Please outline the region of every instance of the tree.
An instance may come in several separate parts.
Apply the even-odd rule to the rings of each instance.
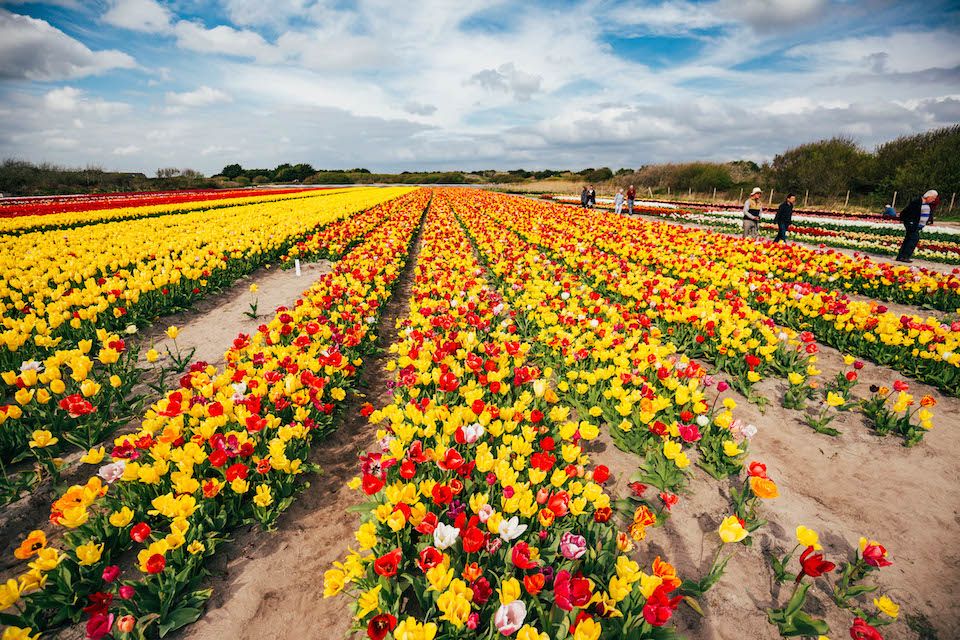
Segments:
[[[848,189],[859,190],[869,184],[870,156],[855,141],[847,137],[836,137],[831,139],[801,145],[776,156],[771,166],[776,189],[780,191],[797,191],[809,190],[811,194],[823,196],[836,196]]]
[[[243,167],[239,164],[232,164],[225,166],[220,174],[229,179],[235,179],[243,174]]]

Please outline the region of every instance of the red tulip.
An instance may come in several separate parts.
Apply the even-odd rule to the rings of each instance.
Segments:
[[[865,563],[872,567],[879,568],[892,565],[892,562],[886,559],[887,550],[882,545],[876,544],[867,544],[862,551],[862,556]]]
[[[146,567],[148,574],[158,574],[164,570],[166,563],[165,556],[158,553],[153,555],[147,560]]]
[[[883,640],[882,635],[873,627],[861,618],[856,617],[850,629],[850,635],[853,640]]]
[[[801,567],[801,571],[797,576],[796,581],[799,582],[805,574],[813,578],[816,578],[835,569],[836,565],[831,562],[825,561],[823,554],[814,554],[814,546],[808,546],[800,556]]]
[[[369,495],[373,495],[380,491],[385,485],[385,481],[378,477],[370,474],[364,473],[362,477],[362,488],[365,494]]]
[[[461,537],[464,551],[468,553],[472,553],[478,551],[485,545],[486,537],[484,533],[478,528],[474,526],[466,528]]]
[[[554,593],[556,605],[564,611],[570,611],[574,607],[580,607],[585,606],[592,596],[589,581],[580,574],[573,576],[566,570],[561,570],[556,575],[554,582]]]
[[[531,559],[529,545],[525,542],[519,542],[513,546],[511,553],[511,558],[514,565],[523,570],[531,569],[537,566],[537,563]]]
[[[593,478],[594,482],[601,484],[605,483],[610,476],[610,472],[608,467],[604,465],[599,465],[594,469],[593,474]]]
[[[417,563],[420,569],[425,573],[430,569],[438,565],[442,562],[443,558],[442,552],[432,546],[428,546],[419,553]]]
[[[142,543],[151,535],[151,529],[148,524],[141,522],[133,527],[130,532],[130,536],[132,540],[138,543]]]
[[[767,478],[767,468],[765,464],[756,461],[752,461],[749,466],[748,473],[751,476],[762,478]]]
[[[377,574],[388,578],[396,575],[399,565],[402,560],[402,551],[399,547],[379,557],[374,562],[374,569]]]
[[[659,585],[647,600],[643,608],[643,615],[645,620],[652,626],[663,626],[668,622],[682,598],[682,596],[677,596],[671,599],[668,595],[668,591],[664,585]]]
[[[114,620],[114,614],[101,612],[94,615],[89,619],[86,625],[86,638],[89,640],[99,640],[105,637],[111,630]]]
[[[372,640],[384,640],[388,633],[392,631],[397,625],[397,619],[393,616],[386,613],[382,613],[373,617],[368,624],[367,631],[368,637]]]
[[[452,392],[457,390],[459,386],[459,380],[456,375],[449,371],[440,375],[438,383],[438,386],[441,391],[448,392]]]

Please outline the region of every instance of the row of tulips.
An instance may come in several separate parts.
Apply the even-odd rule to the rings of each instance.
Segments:
[[[34,203],[0,206],[0,234],[19,234],[29,232],[64,229],[107,222],[147,218],[170,214],[287,200],[292,200],[340,192],[344,189],[305,190],[301,189],[273,189],[269,190],[229,190],[206,192],[129,194],[130,197],[93,200],[74,200],[50,202],[43,201]]]
[[[923,268],[873,260],[863,255],[848,255],[834,250],[814,248],[788,243],[757,242],[706,230],[608,215],[602,212],[587,212],[568,209],[567,216],[577,216],[600,222],[603,229],[613,233],[626,231],[638,242],[656,249],[665,257],[689,258],[693,256],[734,267],[747,265],[759,276],[765,275],[787,283],[801,282],[858,293],[883,301],[922,305],[945,311],[956,311],[960,306],[960,267],[948,273]]]
[[[760,261],[754,252],[728,260],[698,256],[699,246],[707,253],[708,237],[692,244],[682,233],[674,235],[664,228],[671,246],[688,244],[685,252],[679,252],[657,242],[651,231],[641,229],[651,223],[627,220],[617,216],[572,210],[565,219],[559,220],[544,208],[538,210],[525,200],[517,200],[514,207],[497,211],[498,217],[512,215],[515,221],[542,235],[558,233],[593,262],[598,252],[612,255],[611,273],[625,272],[619,279],[617,290],[626,291],[621,278],[638,278],[645,283],[670,281],[669,276],[697,285],[688,292],[691,301],[709,298],[729,300],[735,313],[741,316],[744,309],[751,315],[754,333],[789,334],[789,329],[777,328],[777,324],[801,331],[813,330],[819,340],[842,351],[852,353],[898,370],[954,394],[960,393],[960,326],[942,323],[933,318],[894,314],[875,301],[864,302],[851,299],[841,293],[805,283],[785,281],[753,269],[755,263],[746,262],[749,256]],[[746,243],[741,240],[731,240],[733,249]],[[616,258],[626,261],[616,268]]]
[[[627,555],[633,543],[612,524],[612,504],[602,485],[608,474],[604,467],[591,468],[581,445],[599,434],[594,423],[572,419],[569,408],[561,406],[545,372],[529,363],[530,344],[518,338],[513,313],[487,284],[469,242],[448,208],[435,200],[428,215],[408,317],[400,323],[401,340],[390,349],[396,354],[394,403],[370,413],[371,422],[382,425],[375,448],[361,456],[361,472],[353,484],[369,497],[356,537],[360,548],[324,575],[324,591],[328,597],[345,590],[355,599],[356,623],[374,640],[391,636],[397,640],[508,636],[524,640],[571,637],[580,640],[618,637],[671,638],[668,623],[678,603],[676,570],[658,557],[648,571]]]
[[[549,329],[554,312],[568,312],[578,316],[586,333],[622,332],[626,323],[605,325],[602,315],[589,319],[590,310],[598,299],[547,256],[487,217],[468,198],[457,199],[456,209],[485,261],[493,272],[500,275],[501,289],[512,303],[537,312],[531,315],[540,327],[534,334],[554,347],[557,343]],[[779,490],[762,463],[751,462],[741,490],[731,490],[733,515],[723,520],[718,529],[718,545],[713,564],[700,580],[685,580],[678,589],[679,594],[700,597],[719,582],[727,565],[741,545],[750,545],[754,533],[765,523],[758,507],[760,502],[776,498]],[[879,587],[863,582],[870,572],[890,563],[881,544],[863,539],[853,560],[843,565],[832,595],[838,609],[852,611],[851,633],[874,634],[861,637],[881,638],[876,628],[891,623],[897,617],[899,608],[888,596],[873,599],[874,608],[864,605],[862,596],[873,592]],[[803,577],[817,578],[833,570],[835,565],[824,561],[816,533],[802,526],[798,530],[798,546],[806,547],[801,557],[799,574],[789,574],[787,566],[796,549],[784,556],[769,556],[778,579],[795,581],[798,587],[783,608],[769,608],[767,617],[784,637],[830,633],[825,620],[815,618],[803,610],[810,584],[800,584]],[[628,531],[635,540],[643,540],[648,528],[663,520],[678,500],[676,494],[660,491],[659,508],[644,499],[645,486],[635,481],[631,486],[640,504]],[[672,449],[678,465],[686,466],[679,447],[706,422],[699,415],[692,424],[672,423],[664,437],[664,446]],[[572,379],[583,378],[583,366],[595,370],[603,366],[598,362],[590,363],[591,355],[555,361],[558,369]],[[600,415],[611,426],[619,423],[621,429],[644,425],[634,416],[624,412],[617,416]],[[656,486],[673,471],[661,466],[652,469],[648,469],[637,477]],[[560,385],[561,400],[572,398],[575,405],[581,406],[569,385]],[[624,370],[630,365],[621,359],[617,364],[623,379],[632,377]],[[731,440],[741,428],[732,425],[725,428]],[[653,382],[670,379],[662,368]],[[526,295],[530,291],[551,291],[537,298]],[[632,345],[627,352],[638,356],[642,350]],[[722,417],[715,423],[728,424]],[[611,301],[599,299],[609,306]]]
[[[0,335],[0,366],[8,368],[43,350],[91,338],[98,327],[112,330],[149,321],[172,308],[185,307],[206,289],[216,287],[280,256],[288,247],[318,227],[404,193],[406,189],[384,189],[345,193],[286,202],[276,202],[165,216],[144,220],[108,223],[55,232],[38,232],[0,239],[0,263],[4,268],[0,289],[3,331]]]
[[[55,476],[60,463],[59,456],[68,443],[85,450],[102,441],[103,437],[130,419],[137,408],[137,399],[130,395],[132,387],[140,380],[141,372],[137,367],[138,349],[133,338],[98,328],[92,338],[80,340],[77,347],[57,349],[41,360],[24,360],[17,368],[2,372],[1,386],[8,403],[0,406],[0,498],[4,502],[16,497],[23,487],[35,484],[38,476],[33,472],[16,477],[2,466],[32,456]],[[408,209],[410,196],[402,196],[325,226],[310,235],[311,248],[301,256],[337,258],[394,213]],[[147,361],[153,361],[158,354],[152,351],[147,354]],[[175,329],[171,329],[171,337],[176,338]],[[229,277],[225,272],[218,277]]]
[[[102,466],[85,484],[71,486],[51,507],[50,522],[67,531],[56,547],[38,530],[25,539],[14,555],[29,564],[21,575],[0,588],[0,621],[30,633],[85,619],[87,638],[159,637],[196,619],[210,591],[200,588],[206,562],[236,526],[257,522],[268,529],[304,485],[300,476],[312,467],[306,460],[311,444],[334,428],[336,411],[342,404],[363,358],[372,348],[380,312],[396,285],[430,194],[422,190],[405,197],[405,204],[315,283],[291,308],[283,307],[253,335],[239,335],[227,353],[223,371],[197,361],[170,392],[147,411],[138,432],[116,438],[112,447],[90,451],[86,462]]]
[[[707,389],[716,383],[697,363],[678,353],[676,344],[643,312],[609,298],[564,264],[505,228],[464,197],[453,205],[505,295],[524,316],[517,322],[524,334],[537,339],[541,357],[558,375],[560,395],[583,415],[595,416],[611,426],[611,435],[619,447],[645,457],[644,469],[634,479],[661,490],[655,516],[665,517],[685,484],[692,460],[718,479],[740,471],[750,438],[757,430],[733,418],[734,400],[726,399],[721,405],[708,401]],[[728,386],[720,381],[716,389],[722,393]],[[643,525],[636,532],[642,538]]]
[[[833,221],[817,217],[795,216],[789,231],[789,240],[794,241],[859,250],[881,255],[896,256],[904,234],[903,226],[897,222],[864,222]],[[960,264],[960,244],[958,235],[937,227],[926,227],[913,257],[948,264]],[[669,216],[681,221],[688,222],[739,235],[741,214],[737,213],[714,211],[705,211]],[[771,222],[762,222],[760,228],[761,234],[775,237],[778,228]]]
[[[547,254],[583,276],[597,292],[637,313],[641,323],[656,327],[666,334],[677,350],[693,358],[705,358],[730,375],[732,383],[745,395],[752,396],[751,387],[765,375],[805,369],[816,346],[810,347],[811,336],[779,328],[768,318],[737,297],[712,287],[706,287],[693,276],[674,278],[661,272],[647,269],[617,254],[619,246],[607,245],[605,237],[587,238],[590,232],[577,228],[572,221],[545,219],[543,209],[532,208],[523,200],[492,202],[478,199],[478,209],[497,223],[517,232],[520,239],[543,248]]]
[[[720,369],[728,373],[739,390],[761,404],[768,399],[751,393],[751,384],[770,374],[788,378],[790,384],[784,399],[784,407],[801,410],[814,395],[822,394],[824,407],[820,415],[808,416],[812,426],[823,433],[838,434],[834,429],[821,429],[835,414],[830,406],[859,407],[878,434],[898,433],[907,445],[917,444],[932,426],[931,408],[936,402],[927,395],[918,402],[910,394],[900,393],[888,409],[883,409],[888,394],[859,403],[848,393],[813,379],[821,373],[816,367],[817,346],[812,333],[804,331],[794,337],[784,332],[772,333],[773,322],[762,313],[709,287],[700,288],[660,275],[646,275],[642,267],[626,268],[623,259],[611,259],[610,254],[557,231],[542,219],[531,223],[532,212],[505,215],[509,208],[502,202],[486,202],[497,217],[486,224],[492,228],[519,226],[552,254],[535,255],[534,261],[553,266],[551,260],[561,260],[592,283],[597,290],[592,292],[592,304],[574,312],[582,325],[590,324],[615,343],[624,343],[629,354],[634,347],[617,333],[630,323],[619,319],[606,324],[601,317],[590,317],[590,309],[611,313],[611,301],[638,310],[641,321],[663,328],[675,348],[690,356],[712,360]],[[718,477],[736,470],[719,447],[709,447],[709,439],[700,441],[701,457],[697,463]],[[507,255],[504,266],[509,274],[521,261],[510,248],[524,245],[524,239],[499,229],[500,242],[491,253]],[[613,433],[621,446],[637,453],[645,449],[644,435]],[[553,295],[569,297],[577,292],[551,272],[548,279],[555,280]],[[589,344],[574,351],[587,365],[592,351]],[[597,369],[584,375],[591,384],[582,388],[596,390]],[[475,210],[474,199],[463,198],[459,212]],[[616,409],[626,415],[630,409],[630,403]],[[523,282],[511,282],[511,288],[520,291]],[[540,313],[537,320],[541,324],[551,316]],[[535,308],[544,302],[535,300],[527,308]],[[856,369],[845,373],[856,381]],[[620,372],[611,367],[610,378]],[[673,295],[661,294],[667,286]],[[608,419],[617,418],[612,410]],[[701,438],[698,431],[690,437]]]

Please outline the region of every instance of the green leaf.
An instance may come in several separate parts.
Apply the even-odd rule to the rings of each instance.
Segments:
[[[194,622],[200,617],[202,610],[198,608],[188,607],[181,607],[171,612],[159,625],[159,637],[164,637],[170,632],[183,627]]]
[[[785,608],[784,611],[786,617],[791,618],[798,612],[799,612],[804,605],[807,593],[812,583],[804,583],[795,592]]]

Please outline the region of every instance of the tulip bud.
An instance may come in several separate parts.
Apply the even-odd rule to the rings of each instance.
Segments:
[[[131,615],[122,616],[117,622],[116,625],[117,630],[123,633],[129,633],[133,631],[136,622],[135,618]]]

